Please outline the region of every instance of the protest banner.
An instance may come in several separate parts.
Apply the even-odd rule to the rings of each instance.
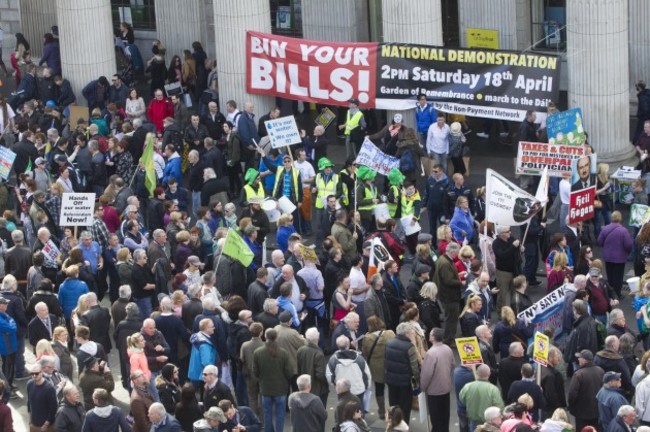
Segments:
[[[315,124],[322,126],[326,129],[336,117],[336,115],[332,110],[327,107],[324,107],[321,111],[320,113],[315,120]]]
[[[631,205],[630,215],[629,222],[629,226],[640,227],[650,220],[650,207],[645,205],[635,203]]]
[[[569,215],[569,224],[573,224],[594,218],[595,208],[594,204],[596,189],[595,185],[588,188],[570,192]]]
[[[49,264],[54,264],[58,265],[57,262],[61,253],[59,249],[51,239],[46,242],[41,251],[44,254],[45,262]],[[48,266],[52,268],[52,265]]]
[[[518,314],[517,318],[522,320],[529,324],[533,324],[535,331],[542,332],[549,327],[555,330],[554,336],[558,336],[562,331],[562,310],[567,286],[563,285],[545,296],[528,308]]]
[[[483,363],[481,352],[477,337],[473,337],[461,338],[456,338],[455,341],[462,365],[467,366],[478,365]]]
[[[295,120],[295,117],[291,116],[286,116],[275,119],[269,120],[264,123],[266,127],[272,148],[277,148],[289,146],[295,144],[301,143],[302,139]]]
[[[580,146],[586,143],[586,136],[583,124],[583,120],[581,108],[574,108],[566,111],[553,114],[546,118],[548,142],[552,145],[559,145]]]
[[[525,224],[532,217],[544,207],[541,202],[527,192],[521,189],[492,169],[486,169],[486,219],[490,222],[502,225],[515,226]]]
[[[11,169],[16,158],[16,153],[4,146],[0,146],[0,176],[2,179],[7,180],[11,172]],[[31,163],[34,161],[30,161],[30,165]]]
[[[399,43],[348,43],[308,40],[248,31],[246,45],[246,80],[247,92],[327,105],[346,106],[351,98],[359,99],[363,108],[399,110],[413,109],[418,95],[423,93],[433,102],[437,110],[455,114],[513,121],[522,121],[531,109],[543,114],[549,101],[559,99],[560,58],[556,55],[525,52],[447,48]]]
[[[399,168],[399,159],[388,155],[384,153],[375,146],[370,139],[366,137],[358,154],[355,163],[366,166],[380,174],[387,175],[392,168]]]
[[[548,336],[541,332],[536,332],[534,338],[533,361],[543,366],[548,366],[548,356],[550,344],[550,341]]]
[[[298,243],[299,249],[301,254],[304,261],[309,262],[316,263],[314,264],[320,265],[320,263],[317,255],[314,248]]]
[[[584,154],[584,148],[581,146],[552,145],[547,143],[538,143],[521,141],[519,144],[516,167],[516,174],[521,175],[541,175],[544,168],[548,168],[548,175],[554,177],[560,177],[565,173],[572,172],[572,164],[574,160],[580,157]]]
[[[63,193],[61,201],[60,224],[62,226],[91,226],[93,222],[95,199],[96,193]]]

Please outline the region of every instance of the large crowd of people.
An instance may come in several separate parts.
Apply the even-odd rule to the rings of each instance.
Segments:
[[[385,127],[372,135],[357,99],[352,99],[338,126],[348,155],[342,167],[327,157],[334,152],[321,124],[309,134],[302,130],[303,143],[279,150],[261,144],[267,132],[264,122],[281,116],[277,106],[258,120],[251,102],[226,101],[226,113],[219,112],[217,77],[199,42],[166,65],[164,44],[156,42],[144,67],[151,81],[148,104],[122,73],[96,79],[82,90],[91,118],[71,118],[70,107],[78,99],[61,73],[56,34],[47,33],[41,73],[31,61],[28,42],[19,34],[12,58],[18,90],[10,101],[0,98],[1,142],[16,154],[9,181],[0,183],[0,273],[0,354],[2,358],[0,421],[6,431],[13,430],[9,402],[25,398],[31,430],[50,431],[283,431],[287,422],[295,431],[324,431],[328,416],[334,415],[335,431],[370,431],[366,418],[373,402],[388,431],[408,431],[413,410],[426,410],[431,431],[449,431],[453,401],[461,431],[629,431],[637,422],[649,431],[650,377],[650,223],[630,232],[615,206],[606,164],[598,165],[596,222],[568,223],[569,177],[551,181],[548,211],[535,215],[516,237],[510,227],[485,220],[485,187],[470,188],[466,181],[469,169],[468,122],[438,113],[424,95],[418,98],[414,128],[397,113]],[[559,322],[541,327],[554,343],[537,379],[530,342],[536,327],[519,314],[534,304],[527,289],[542,284],[537,269],[545,262],[547,293],[562,289],[565,301]],[[63,193],[95,192],[93,223],[85,228],[60,224]],[[385,177],[355,162],[363,137],[368,136],[385,152],[401,160]],[[475,368],[458,364],[455,338],[477,336],[483,363]],[[543,142],[545,131],[531,110],[521,124],[518,139]],[[636,143],[644,176],[649,170],[650,121]],[[122,410],[111,399],[117,382],[131,393],[129,411]],[[648,204],[645,180],[636,181],[627,203]],[[626,263],[631,260],[639,280],[639,290],[631,293],[624,281]],[[133,30],[125,23],[116,36],[121,51],[133,46]],[[168,96],[164,86],[178,82],[187,92]],[[635,309],[637,325],[628,325],[623,308]],[[147,144],[153,146],[153,165],[142,163]],[[294,203],[295,209],[280,214],[275,201]],[[328,393],[336,392],[336,409],[328,411]],[[25,395],[17,392],[19,380],[29,380]],[[118,352],[119,364],[108,364],[111,350]],[[27,364],[24,353],[32,349],[36,363]],[[534,180],[521,178],[521,186],[533,190]]]

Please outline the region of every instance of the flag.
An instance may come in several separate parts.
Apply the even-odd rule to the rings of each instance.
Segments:
[[[139,162],[143,165],[145,172],[145,188],[149,191],[150,197],[154,195],[154,191],[157,185],[157,178],[155,170],[154,161],[154,134],[149,133],[146,138],[144,150]]]
[[[536,192],[535,197],[544,207],[548,201],[548,193],[549,181],[548,166],[545,166],[540,178],[540,181]]]
[[[379,241],[378,237],[374,237],[371,241],[371,250],[370,254],[367,275],[367,281],[369,284],[372,278],[378,271],[377,264],[377,260],[375,256],[375,246]]]
[[[246,267],[250,266],[254,258],[254,254],[249,247],[244,241],[241,236],[234,232],[231,228],[227,234],[222,253],[239,262]]]
[[[523,225],[538,212],[542,209],[543,205],[538,199],[515,185],[497,172],[491,169],[487,169],[486,174],[486,219],[490,222],[500,225],[513,226]]]
[[[32,170],[32,161],[30,157],[29,162],[24,172],[25,173],[30,173]]]

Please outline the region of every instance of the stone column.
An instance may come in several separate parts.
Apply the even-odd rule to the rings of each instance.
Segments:
[[[567,51],[569,82],[568,103],[569,107],[581,107],[584,115],[584,126],[589,135],[589,141],[593,144],[598,155],[598,161],[608,162],[613,169],[628,159],[634,153],[634,149],[629,143],[629,103],[628,0],[572,0],[567,3]]]
[[[272,97],[255,94],[247,94],[246,89],[246,30],[271,33],[270,5],[268,0],[213,0],[214,16],[214,27],[217,50],[216,56],[218,67],[220,102],[220,110],[225,113],[225,103],[231,99],[237,102],[238,108],[242,110],[245,102],[252,102],[255,107],[256,119],[270,111],[274,102]]]
[[[302,1],[303,37],[307,39],[325,41],[348,42],[367,42],[369,38],[368,9],[366,0],[331,0],[313,1]]]
[[[116,66],[110,0],[56,0],[56,11],[60,37],[60,47],[63,76],[70,81],[78,104],[86,104],[81,91],[86,84],[102,75],[108,78],[116,72]]]
[[[36,58],[41,56],[43,51],[43,34],[51,32],[52,26],[57,24],[56,7],[56,2],[51,0],[22,0],[20,3],[20,9],[22,28],[22,32],[27,40],[30,44],[30,50],[32,57]]]
[[[382,11],[383,37],[384,42],[398,42],[439,46],[443,46],[441,5],[440,0],[382,0]],[[415,113],[415,107],[416,101],[414,97],[413,102],[413,110],[403,111],[403,124],[409,127],[416,128]],[[388,110],[388,123],[398,111]]]
[[[629,54],[630,76],[630,93],[633,104],[636,108],[637,103],[636,92],[633,85],[640,79],[650,83],[650,28],[647,24],[647,18],[650,13],[650,3],[642,0],[629,0]],[[636,109],[631,114],[636,115]]]
[[[158,39],[167,47],[166,58],[169,62],[174,55],[179,55],[183,60],[183,51],[186,49],[192,51],[192,43],[199,40],[203,46],[203,41],[207,39],[207,30],[206,17],[203,0],[188,0],[184,1],[170,0],[156,0],[156,30]]]

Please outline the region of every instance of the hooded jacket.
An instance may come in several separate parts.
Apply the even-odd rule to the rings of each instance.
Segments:
[[[326,373],[327,380],[333,384],[340,379],[348,379],[351,384],[350,392],[355,395],[359,395],[365,392],[371,384],[372,380],[371,372],[367,363],[363,357],[358,352],[351,350],[339,350],[331,356],[327,366]]]
[[[56,415],[54,425],[55,431],[77,432],[81,432],[86,413],[82,404],[81,403],[71,404],[68,401],[64,400],[60,405]]]
[[[213,364],[216,364],[217,356],[216,350],[212,341],[209,336],[202,332],[196,332],[190,338],[190,342],[192,347],[188,372],[188,379],[195,381],[202,381],[202,373],[205,366]]]
[[[631,395],[634,391],[634,387],[631,382],[631,374],[628,366],[623,357],[619,353],[606,349],[598,351],[594,357],[594,363],[602,368],[606,372],[613,371],[621,374],[621,382],[622,388],[626,393]]]
[[[130,430],[130,426],[120,408],[112,405],[108,405],[101,407],[96,407],[87,412],[83,430],[85,432],[111,432],[126,431]]]
[[[611,422],[616,418],[619,408],[623,405],[627,405],[628,401],[623,395],[621,389],[602,387],[597,393],[596,398],[598,401],[599,421],[603,431],[607,431]],[[645,406],[641,412],[643,414],[645,410]]]

